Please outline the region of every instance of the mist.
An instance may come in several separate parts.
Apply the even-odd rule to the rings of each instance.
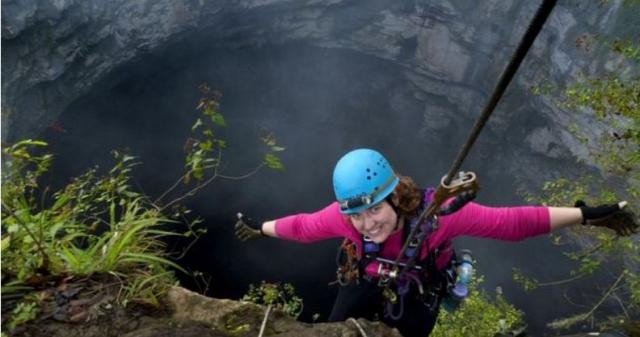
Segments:
[[[217,180],[184,204],[201,217],[208,231],[179,262],[185,268],[212,276],[206,293],[211,296],[237,299],[247,292],[249,282],[291,282],[304,300],[303,320],[310,321],[313,314],[320,314],[320,320],[327,319],[337,287],[328,285],[335,277],[335,256],[339,241],[333,240],[306,245],[268,238],[242,243],[232,236],[235,213],[240,211],[260,221],[320,209],[333,200],[331,173],[338,158],[349,150],[360,147],[374,148],[384,153],[399,173],[412,176],[420,186],[435,186],[446,173],[474,120],[454,113],[432,120],[425,119],[425,111],[436,110],[447,104],[442,98],[422,91],[407,80],[406,69],[389,61],[347,50],[330,49],[299,43],[235,49],[224,49],[203,46],[193,40],[172,45],[139,61],[120,67],[62,113],[56,124],[62,128],[49,128],[41,135],[49,141],[56,156],[50,183],[56,187],[95,164],[108,169],[111,149],[126,149],[144,163],[134,170],[135,186],[151,196],[158,196],[181,176],[184,159],[183,146],[197,114],[195,107],[200,97],[198,87],[202,82],[222,92],[220,111],[225,117],[228,126],[219,132],[229,145],[223,154],[224,174],[241,176],[260,164],[263,151],[259,139],[264,130],[271,130],[285,150],[281,155],[285,172],[263,169],[243,180]],[[456,249],[471,248],[478,261],[478,272],[486,277],[482,287],[491,293],[499,286],[509,301],[526,312],[530,331],[535,334],[544,333],[544,322],[575,312],[575,307],[556,305],[566,291],[572,296],[580,294],[581,286],[545,288],[526,294],[511,279],[512,268],[517,267],[540,280],[561,279],[571,267],[559,249],[541,237],[517,243],[468,238],[456,239]],[[524,203],[516,190],[537,177],[512,175],[507,167],[518,167],[517,159],[524,153],[521,165],[530,165],[540,156],[527,150],[521,133],[548,123],[529,112],[522,115],[509,115],[507,128],[489,123],[462,169],[478,173],[482,189],[476,202],[491,205],[515,205]],[[549,168],[572,168],[572,160],[566,158],[551,162],[541,160],[539,169],[541,181],[550,175],[563,173]],[[508,92],[496,115],[503,120],[508,109],[516,109],[520,93]],[[203,285],[184,275],[179,275],[183,285],[202,292]]]

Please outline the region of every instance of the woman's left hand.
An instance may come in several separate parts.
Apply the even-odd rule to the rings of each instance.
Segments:
[[[583,225],[589,225],[609,228],[613,230],[620,236],[628,236],[638,232],[638,228],[639,226],[634,213],[626,209],[627,202],[623,201],[616,204],[591,207],[587,206],[584,202],[579,200],[575,205],[581,209],[583,216]]]

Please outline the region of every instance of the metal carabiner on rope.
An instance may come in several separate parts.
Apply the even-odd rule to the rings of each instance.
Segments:
[[[454,213],[476,197],[479,186],[475,173],[461,171],[448,183],[446,183],[447,176],[444,176],[441,180],[440,187],[434,194],[434,199],[440,202],[441,205],[449,198],[454,197],[454,200],[448,204],[441,206],[438,210],[438,215],[446,215]]]
[[[466,191],[472,189],[477,190],[478,186],[476,174],[473,172],[468,172],[460,171],[457,176],[453,177],[450,182],[446,183],[447,175],[443,176],[440,183],[446,190],[453,194],[458,194],[462,191]]]

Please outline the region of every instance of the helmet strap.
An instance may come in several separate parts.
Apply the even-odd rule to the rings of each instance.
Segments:
[[[400,225],[400,217],[401,217],[398,206],[395,203],[392,198],[393,193],[390,193],[385,199],[385,200],[391,207],[395,213],[397,218],[396,223],[394,228],[394,232],[398,230]]]

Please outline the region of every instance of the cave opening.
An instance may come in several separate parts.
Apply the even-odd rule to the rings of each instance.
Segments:
[[[243,180],[218,180],[184,204],[204,219],[203,225],[208,231],[178,263],[211,276],[206,295],[225,298],[239,298],[247,292],[248,284],[262,281],[293,283],[305,304],[301,319],[310,322],[317,313],[323,321],[329,313],[337,288],[327,286],[335,277],[335,254],[340,240],[332,240],[306,245],[270,239],[241,243],[232,236],[235,213],[240,211],[255,219],[266,220],[294,213],[317,210],[332,201],[331,174],[336,160],[347,151],[359,147],[376,148],[386,155],[400,173],[410,175],[421,185],[433,186],[447,169],[473,120],[459,116],[447,98],[425,92],[408,80],[405,67],[383,59],[348,50],[324,48],[301,43],[229,49],[202,46],[192,42],[181,42],[120,67],[63,112],[53,128],[48,128],[43,135],[49,142],[56,157],[51,176],[53,186],[95,164],[109,168],[111,149],[125,149],[144,163],[133,171],[137,187],[150,196],[158,196],[180,177],[184,163],[183,147],[196,116],[195,107],[200,97],[198,86],[203,83],[222,92],[220,111],[225,117],[228,127],[218,130],[228,145],[224,155],[225,174],[243,175],[261,162],[261,146],[258,139],[264,130],[271,130],[285,150],[280,157],[286,169],[282,172],[264,169]],[[547,306],[558,290],[547,290],[544,296],[530,297],[511,282],[511,266],[525,265],[528,271],[550,275],[569,266],[561,261],[551,269],[546,261],[562,253],[543,239],[533,239],[516,245],[494,241],[457,239],[457,246],[473,249],[481,262],[480,272],[486,275],[484,287],[491,291],[499,285],[515,305],[534,313],[532,331],[544,329],[545,320],[567,314],[572,309],[559,307],[542,312],[536,308]],[[495,174],[510,157],[500,154],[519,144],[494,147],[507,136],[488,130],[489,136],[497,140],[479,144],[467,165],[483,177],[482,203],[516,204],[522,201],[515,193],[517,182]],[[451,115],[438,120],[427,120],[428,111],[452,109]],[[189,288],[202,291],[202,284],[180,274],[181,282]],[[514,134],[525,126],[505,128]],[[542,123],[533,118],[524,118],[524,123]]]

